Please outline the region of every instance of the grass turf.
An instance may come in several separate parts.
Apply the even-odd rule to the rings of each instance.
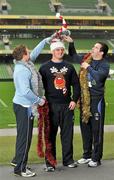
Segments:
[[[9,137],[0,137],[0,164],[9,164],[11,161],[14,155],[15,151],[15,137],[13,136]],[[114,157],[114,150],[113,152],[114,147],[114,143],[112,143],[112,139],[114,139],[114,132],[112,133],[105,133],[104,140],[104,154],[103,159],[113,159]],[[40,163],[44,162],[44,159],[42,159],[38,158],[36,150],[37,148],[37,135],[34,135],[29,155],[29,163]],[[81,135],[79,134],[75,134],[74,137],[74,159],[79,159],[82,155],[82,146]],[[61,156],[61,147],[60,138],[58,134],[57,141],[57,160],[60,161],[61,161],[62,157]]]
[[[0,128],[4,128],[13,127],[13,124],[15,124],[15,117],[13,112],[12,101],[14,93],[14,87],[13,82],[0,82],[0,98],[7,106],[8,107],[3,106],[3,105],[0,101]],[[105,124],[114,124],[114,119],[113,121],[114,113],[113,108],[114,104],[114,100],[113,85],[113,80],[107,80],[106,85],[106,99],[106,111]],[[79,110],[75,110],[75,124],[79,124]]]

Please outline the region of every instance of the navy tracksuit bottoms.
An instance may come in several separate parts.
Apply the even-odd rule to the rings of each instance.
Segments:
[[[87,124],[82,122],[82,120],[80,120],[80,124],[82,137],[83,145],[83,158],[92,158],[93,161],[100,161],[102,157],[103,153],[103,144],[104,126],[105,108],[105,102],[104,97],[91,97],[91,101],[90,105],[92,116],[90,118],[88,123]]]

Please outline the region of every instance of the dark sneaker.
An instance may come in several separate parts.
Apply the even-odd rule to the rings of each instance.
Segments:
[[[26,172],[16,173],[13,174],[16,176],[28,177],[32,177],[36,175],[36,173],[31,171],[27,169],[26,168]]]
[[[102,164],[101,163],[100,161],[95,161],[92,160],[88,163],[88,167],[96,167]]]
[[[11,161],[13,162],[9,163],[12,165],[10,166],[16,167],[17,166],[16,162]],[[27,166],[26,169],[31,170],[31,168]]]
[[[44,171],[49,172],[54,172],[55,170],[56,169],[52,166],[46,166],[44,169]]]
[[[67,166],[67,167],[72,168],[76,168],[78,166],[77,163],[78,162],[74,162],[68,165]]]

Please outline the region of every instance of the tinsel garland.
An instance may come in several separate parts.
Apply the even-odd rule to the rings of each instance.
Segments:
[[[79,75],[81,90],[81,98],[82,114],[82,121],[86,123],[88,123],[89,117],[91,116],[90,107],[90,95],[88,83],[87,74],[87,69],[81,68],[80,71]],[[89,53],[85,55],[82,61],[82,63],[85,62],[87,62],[89,65],[92,60],[91,53]]]
[[[44,157],[45,155],[45,157],[54,168],[57,163],[52,154],[52,146],[50,142],[50,126],[49,111],[48,103],[46,100],[46,104],[45,102],[44,106],[39,106],[38,109],[39,116],[38,121],[38,136],[37,151],[39,157]],[[45,152],[44,154],[43,147],[44,143],[43,142],[43,136],[44,134],[45,148]]]

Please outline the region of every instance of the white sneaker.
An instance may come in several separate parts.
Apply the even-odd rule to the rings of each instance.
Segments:
[[[55,168],[51,166],[46,166],[44,169],[44,171],[49,172],[54,172],[55,170]]]
[[[85,159],[86,158],[82,158],[76,162],[78,162],[78,164],[86,164],[90,162],[91,160],[91,158]]]
[[[21,176],[24,177],[32,177],[36,175],[36,173],[31,171],[27,169],[26,172],[21,172]]]
[[[91,160],[88,164],[88,167],[96,167],[102,164],[101,163],[100,161],[96,161],[96,162]]]
[[[71,164],[67,165],[67,167],[72,168],[76,168],[77,166],[77,162],[76,161]]]
[[[18,176],[27,177],[32,177],[36,175],[36,173],[31,171],[27,169],[25,172],[18,173],[14,173],[14,175]]]

